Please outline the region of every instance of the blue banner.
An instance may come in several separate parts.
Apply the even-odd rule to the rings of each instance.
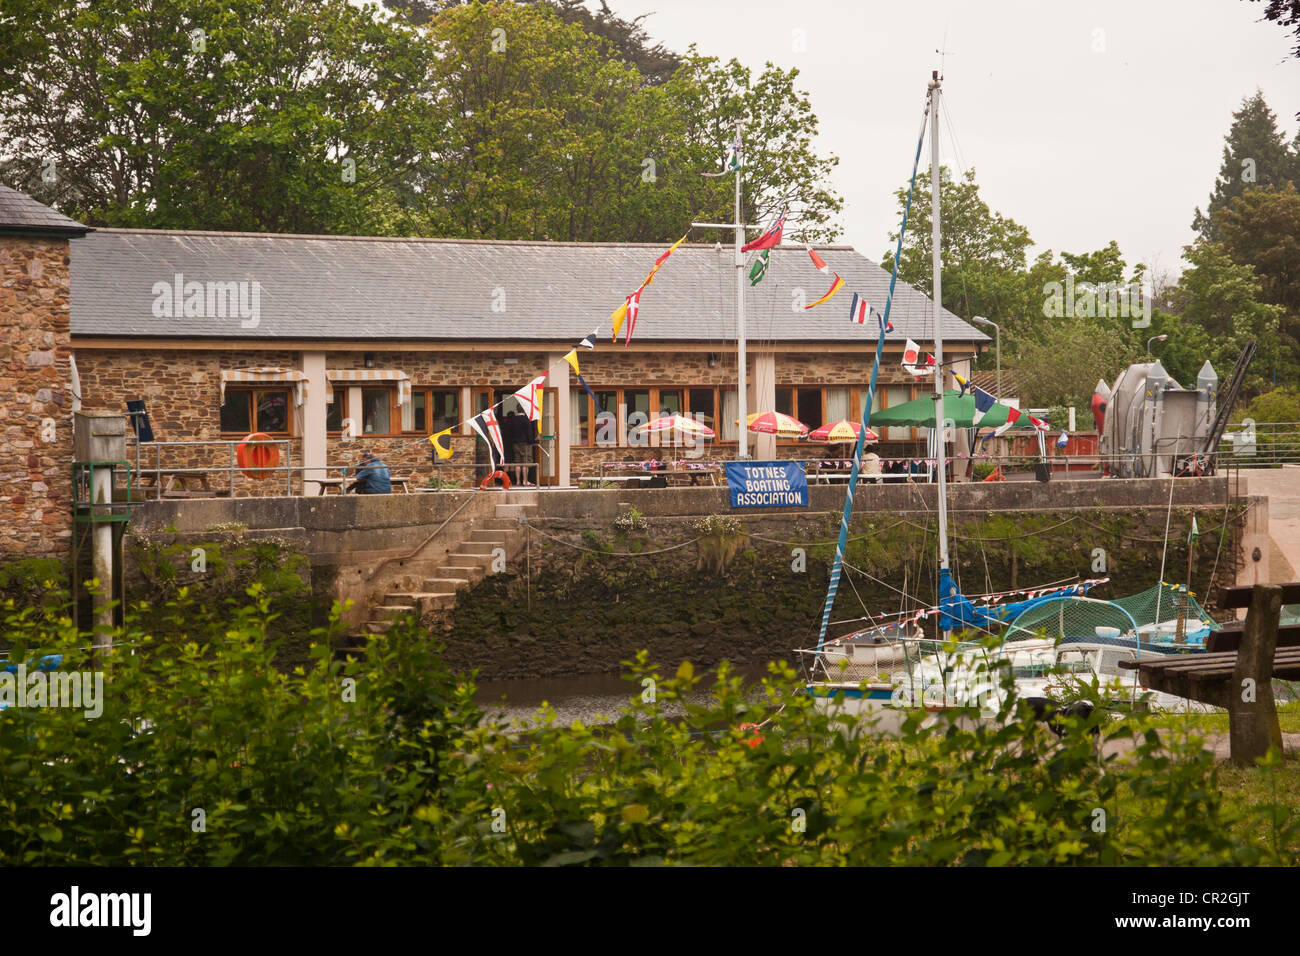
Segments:
[[[736,461],[726,463],[726,477],[730,493],[731,508],[782,507],[807,507],[809,502],[807,481],[802,462],[793,461],[770,461],[764,462]]]

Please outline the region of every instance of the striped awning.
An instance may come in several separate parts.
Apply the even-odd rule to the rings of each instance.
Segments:
[[[340,370],[326,370],[326,401],[331,404],[334,399],[333,386],[334,382],[396,382],[398,386],[398,405],[408,405],[411,400],[411,382],[407,372],[396,370],[372,369],[360,369]]]
[[[222,369],[220,373],[220,393],[223,404],[227,383],[292,383],[295,387],[295,405],[301,407],[307,398],[309,378],[302,370],[279,367],[255,367],[253,368]]]

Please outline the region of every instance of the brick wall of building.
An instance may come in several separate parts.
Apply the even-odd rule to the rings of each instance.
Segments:
[[[220,371],[224,368],[264,366],[300,367],[300,353],[291,349],[235,351],[196,348],[180,350],[77,349],[85,408],[122,411],[127,399],[144,398],[159,440],[219,441]],[[386,350],[328,351],[326,365],[330,369],[361,369],[366,367],[401,370],[409,375],[414,387],[465,387],[512,391],[548,368],[548,352]],[[726,386],[735,383],[735,354],[720,347],[713,368],[707,352],[638,352],[601,342],[594,351],[578,350],[583,376],[594,389],[639,386]],[[363,450],[374,451],[386,460],[394,474],[411,475],[422,485],[435,473],[447,481],[466,482],[483,473],[475,466],[476,438],[457,434],[450,439],[456,455],[435,470],[431,446],[414,436],[362,436],[346,441],[338,434],[327,438],[327,463],[331,466],[356,466]],[[867,385],[873,356],[869,353],[811,353],[776,354],[776,385]],[[599,474],[600,462],[689,457],[686,450],[659,447],[657,442],[647,447],[573,447],[571,454],[571,477]],[[162,467],[226,467],[229,452],[215,448],[168,451]],[[780,443],[776,453],[783,458],[840,457],[844,446]],[[879,376],[880,385],[915,385],[916,380],[888,358]],[[236,494],[282,493],[279,476],[259,485],[241,477],[236,482]],[[710,458],[734,458],[734,443],[709,443],[705,455]],[[581,388],[564,364],[555,373],[569,375],[571,392]],[[301,442],[294,441],[294,462],[301,465]],[[348,385],[336,385],[336,402]],[[469,409],[461,406],[460,418],[468,417]]]
[[[161,443],[183,441],[214,442],[203,446],[142,446],[140,468],[211,468],[210,480],[219,487],[228,487],[227,473],[214,471],[230,466],[230,448],[215,443],[226,440],[220,430],[220,373],[223,368],[270,366],[297,367],[298,353],[281,350],[234,352],[198,348],[179,350],[116,350],[76,348],[83,409],[125,413],[127,400],[143,399],[156,440]],[[284,476],[277,474],[258,482],[236,475],[235,495],[261,494],[273,487],[278,494],[284,494]],[[293,464],[301,465],[301,440],[293,440]],[[128,441],[128,457],[134,461],[136,445]]]
[[[69,248],[67,240],[0,236],[0,562],[17,558],[44,556],[67,558],[70,553],[72,520],[70,463],[72,455],[69,308]]]

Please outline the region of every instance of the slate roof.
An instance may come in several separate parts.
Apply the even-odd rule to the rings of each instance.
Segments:
[[[0,184],[0,234],[40,235],[73,237],[85,235],[90,229],[23,193]]]
[[[71,328],[74,336],[130,336],[264,340],[526,340],[573,343],[597,326],[608,336],[610,312],[642,281],[667,244],[588,243],[297,236],[103,229],[71,243]],[[853,325],[848,318],[852,291],[862,293],[877,310],[884,307],[890,274],[847,246],[823,246],[818,251],[847,284],[833,301],[805,312],[796,305],[818,299],[830,285],[830,278],[815,269],[803,247],[774,249],[767,278],[755,289],[745,280],[747,340],[751,343],[865,343],[875,329]],[[682,244],[643,293],[633,343],[735,341],[733,305],[736,284],[731,245]],[[155,283],[172,286],[178,273],[188,282],[259,282],[260,318],[256,328],[241,328],[239,317],[154,317]],[[932,341],[929,298],[899,281],[891,316],[895,329],[888,341]],[[990,338],[945,310],[945,341],[983,343]]]

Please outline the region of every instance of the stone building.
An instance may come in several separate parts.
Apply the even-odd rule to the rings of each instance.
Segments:
[[[89,229],[16,191],[0,185],[0,561],[67,553],[71,536],[71,414],[75,403],[71,374],[70,309],[70,241],[85,235]]]
[[[454,426],[454,458],[437,466],[443,478],[473,478],[476,438],[464,421],[548,370],[538,459],[542,484],[569,485],[599,471],[599,461],[684,457],[634,430],[644,420],[673,410],[696,415],[719,432],[704,453],[711,458],[734,457],[737,438],[735,272],[730,245],[683,244],[645,290],[631,343],[609,341],[610,313],[641,281],[665,246],[267,235],[101,229],[73,244],[72,330],[82,394],[88,408],[124,410],[128,400],[144,400],[157,440],[219,442],[257,431],[292,442],[292,461],[314,475],[356,463],[362,450],[373,450],[422,483],[436,468],[425,435]],[[805,311],[830,284],[802,248],[777,248],[763,283],[746,289],[748,409],[786,411],[812,426],[859,415],[874,358],[876,325],[854,325],[848,317],[852,291],[883,310],[889,275],[848,246],[825,246],[818,251],[847,283],[835,300]],[[897,404],[934,386],[902,369],[901,352],[908,337],[929,348],[933,322],[928,298],[900,281],[878,391],[878,407]],[[945,311],[946,357],[960,373],[988,337]],[[829,448],[751,435],[754,457],[819,457]],[[581,372],[596,397],[582,389],[562,357],[597,326],[604,335],[593,350],[577,349]],[[229,450],[215,445],[166,451],[216,467],[228,467]],[[885,450],[915,451],[913,429],[888,429]]]
[[[610,311],[640,283],[664,245],[295,236],[111,229],[91,230],[17,192],[0,188],[0,505],[0,558],[66,552],[70,530],[71,412],[76,408],[124,413],[130,401],[143,401],[157,443],[138,447],[141,468],[211,468],[218,488],[228,483],[232,442],[259,431],[288,443],[289,482],[235,477],[236,494],[302,493],[304,477],[336,475],[370,449],[422,485],[435,471],[447,481],[474,479],[482,447],[465,421],[546,371],[540,443],[533,452],[541,484],[567,486],[598,473],[601,461],[736,455],[737,443],[735,268],[730,245],[683,244],[645,290],[631,342],[609,340]],[[874,357],[875,325],[853,325],[848,314],[853,291],[883,310],[889,275],[848,246],[824,246],[818,252],[846,282],[836,299],[808,310],[830,283],[801,248],[779,247],[761,284],[745,287],[748,409],[786,411],[811,426],[860,415]],[[878,387],[877,407],[888,407],[933,388],[900,365],[907,338],[931,348],[933,319],[928,297],[899,282]],[[694,453],[638,432],[637,425],[664,412],[690,413],[716,429],[719,438]],[[946,357],[960,373],[988,337],[945,310]],[[816,458],[843,450],[750,435],[753,457]],[[914,429],[887,429],[881,454],[920,454]],[[451,426],[453,459],[436,463],[424,436]],[[587,393],[563,359],[593,328],[602,330],[594,350],[576,349]]]

